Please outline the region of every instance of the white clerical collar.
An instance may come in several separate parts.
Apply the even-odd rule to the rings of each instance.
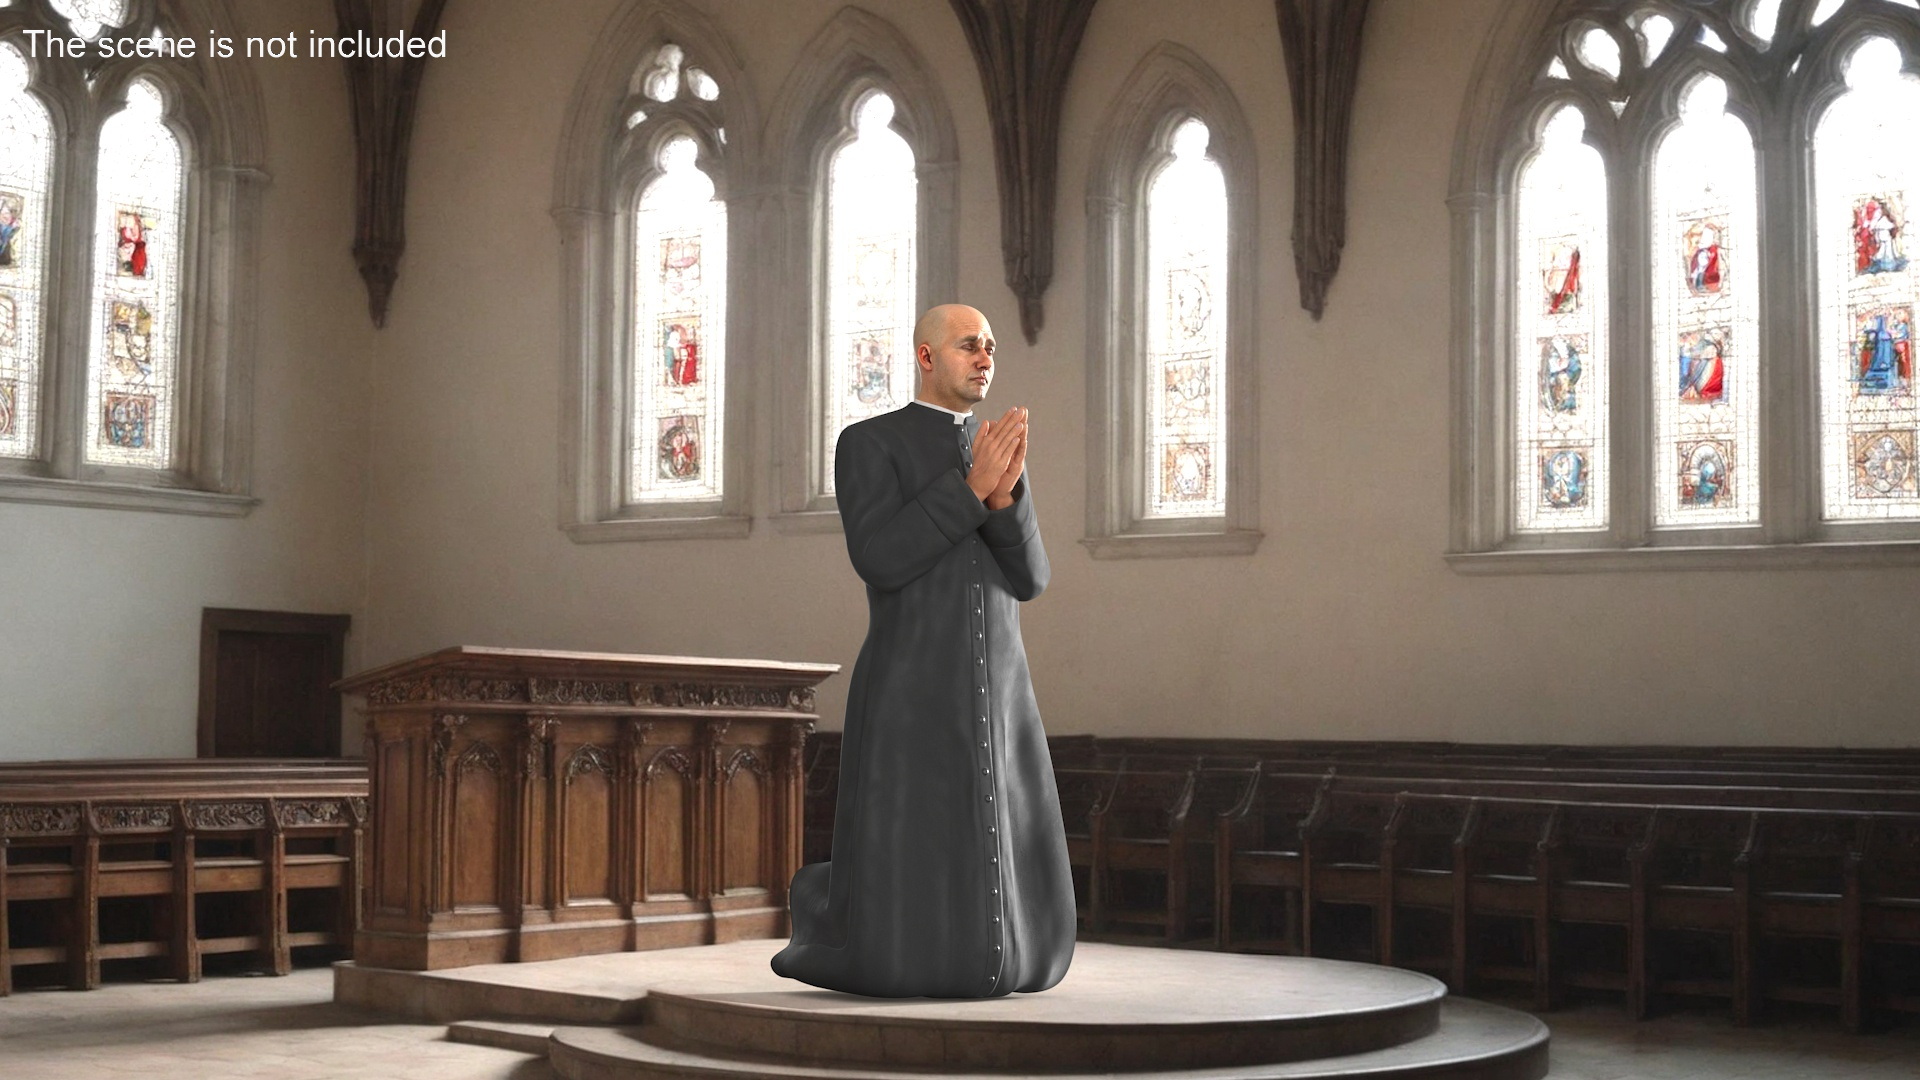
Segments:
[[[953,423],[957,425],[965,424],[966,419],[972,414],[968,412],[959,412],[915,397],[911,403],[920,405],[946,413],[954,417]]]

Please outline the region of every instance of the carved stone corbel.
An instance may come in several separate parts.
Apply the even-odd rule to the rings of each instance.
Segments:
[[[1043,297],[1053,274],[1054,203],[1057,183],[1059,124],[1069,72],[1096,0],[949,0],[965,30],[981,76],[993,132],[1002,221],[1001,226],[1005,281],[1019,300],[1022,329],[1027,343],[1033,344],[1044,321]]]
[[[420,84],[428,59],[424,56],[374,59],[344,59],[356,150],[356,230],[352,251],[368,291],[370,313],[376,326],[384,326],[399,261],[405,248],[404,213],[410,137]],[[404,18],[385,0],[335,0],[337,26],[344,37],[360,32],[371,38],[398,33]],[[417,38],[434,35],[447,0],[420,0],[408,32]]]
[[[1302,304],[1317,321],[1323,313],[1327,290],[1338,269],[1345,240],[1348,147],[1363,27],[1369,0],[1276,0],[1295,123],[1295,203],[1292,241]]]

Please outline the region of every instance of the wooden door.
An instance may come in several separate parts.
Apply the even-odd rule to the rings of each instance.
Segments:
[[[342,675],[344,639],[351,617],[209,608],[203,611],[198,753],[202,757],[336,757],[340,755],[340,695],[331,687]]]

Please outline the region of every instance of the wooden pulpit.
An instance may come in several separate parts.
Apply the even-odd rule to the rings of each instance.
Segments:
[[[787,887],[802,858],[803,745],[815,722],[815,687],[840,668],[832,664],[523,650],[462,646],[387,665],[341,680],[341,691],[365,696],[372,824],[364,915],[353,955],[362,966],[422,970],[786,935]]]

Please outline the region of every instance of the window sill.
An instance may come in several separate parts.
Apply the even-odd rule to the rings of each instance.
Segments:
[[[183,488],[173,488],[121,483],[24,476],[0,477],[0,501],[36,503],[76,507],[146,511],[213,517],[244,517],[261,501],[252,496]]]
[[[1675,546],[1572,550],[1513,550],[1446,553],[1444,557],[1453,571],[1468,575],[1540,574],[1658,570],[1729,570],[1920,566],[1920,540],[1793,543],[1768,545]]]
[[[728,539],[745,538],[750,534],[752,521],[747,515],[707,515],[649,518],[633,518],[568,524],[562,527],[575,543],[585,543],[685,539]]]
[[[1224,531],[1183,533],[1129,533],[1110,536],[1082,538],[1080,542],[1095,559],[1164,558],[1252,555],[1265,535],[1259,529],[1229,529]]]
[[[768,519],[774,530],[783,535],[820,535],[843,532],[843,524],[837,509],[815,509],[811,510],[782,512],[773,515]]]

